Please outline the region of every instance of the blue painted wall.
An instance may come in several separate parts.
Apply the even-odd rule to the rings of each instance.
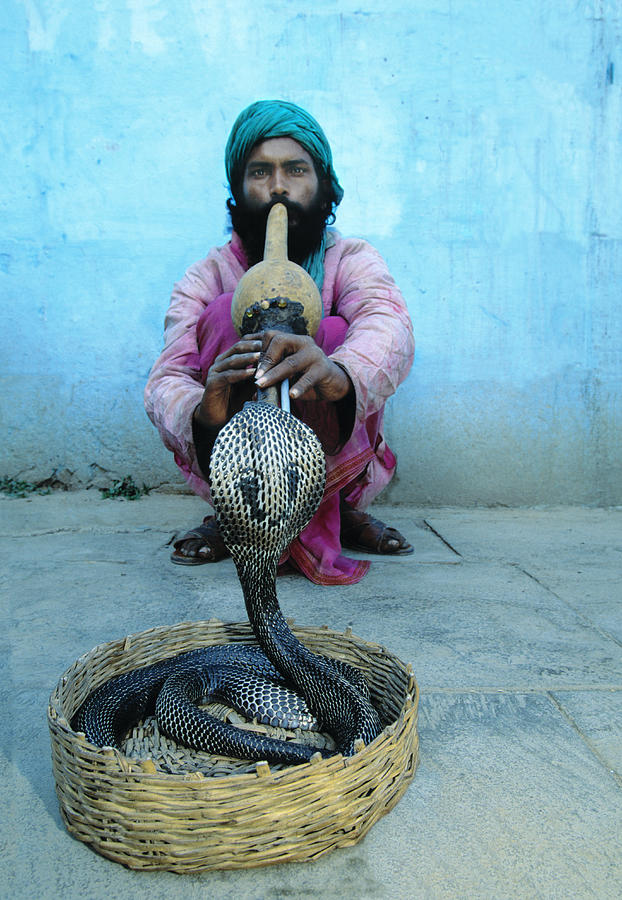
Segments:
[[[304,2],[176,0],[5,0],[0,14],[3,69],[0,281],[2,296],[2,396],[5,473],[36,481],[52,474],[75,485],[97,484],[127,473],[152,485],[177,480],[176,469],[142,410],[142,388],[161,344],[162,323],[171,287],[187,266],[225,238],[223,146],[236,113],[253,99],[280,96],[306,105],[322,123],[332,143],[338,174],[346,192],[336,225],[344,232],[366,236],[384,253],[409,302],[417,340],[416,366],[387,411],[387,434],[399,457],[399,474],[386,499],[435,504],[622,503],[621,399],[622,171],[622,8],[617,0],[507,0],[503,3],[456,0],[362,3],[358,0]]]

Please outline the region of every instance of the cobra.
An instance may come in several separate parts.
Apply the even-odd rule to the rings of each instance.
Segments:
[[[260,647],[224,645],[187,653],[126,674],[107,682],[88,698],[71,724],[97,746],[119,746],[124,731],[154,706],[161,730],[181,743],[218,754],[272,762],[298,763],[308,761],[316,750],[302,744],[259,736],[222,722],[195,705],[203,697],[224,699],[245,714],[273,724],[318,728],[334,737],[338,753],[352,756],[360,740],[367,745],[382,731],[364,676],[354,667],[310,651],[293,633],[281,612],[276,589],[277,566],[283,553],[311,519],[322,499],[325,482],[325,460],[321,444],[313,431],[284,408],[262,399],[248,403],[219,432],[211,455],[209,478],[212,500],[222,537],[231,552],[242,588],[248,617]]]

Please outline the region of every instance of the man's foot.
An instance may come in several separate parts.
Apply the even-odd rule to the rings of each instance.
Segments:
[[[171,555],[171,562],[180,565],[193,566],[219,561],[230,556],[229,551],[223,541],[215,518],[211,516],[205,518],[202,524],[188,532],[174,543],[174,549]]]
[[[408,555],[414,553],[414,548],[397,529],[391,527],[364,512],[352,508],[341,502],[341,540],[342,546],[356,551],[384,555]]]

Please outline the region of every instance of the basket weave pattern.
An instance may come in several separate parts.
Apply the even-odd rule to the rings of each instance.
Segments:
[[[293,628],[295,635],[313,651],[338,658],[362,669],[370,680],[372,700],[379,711],[384,731],[374,742],[346,760],[340,755],[273,771],[266,763],[247,763],[246,773],[206,778],[201,772],[174,774],[159,772],[151,759],[130,759],[117,750],[96,748],[68,725],[86,697],[102,683],[117,675],[200,646],[231,642],[256,643],[249,623],[224,623],[214,620],[156,628],[96,647],[80,658],[63,674],[50,698],[48,712],[54,776],[62,815],[69,832],[107,857],[134,869],[196,872],[222,868],[243,868],[280,862],[311,860],[335,848],[354,844],[399,800],[415,773],[418,760],[417,712],[419,691],[411,670],[385,648],[327,628]]]

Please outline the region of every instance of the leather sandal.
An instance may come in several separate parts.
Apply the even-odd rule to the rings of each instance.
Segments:
[[[172,562],[179,565],[194,566],[216,562],[231,556],[221,536],[215,517],[210,516],[205,518],[202,524],[189,531],[174,543],[174,549],[170,557]],[[181,547],[187,542],[192,542],[196,547],[195,556],[189,556],[181,553]],[[196,555],[202,550],[207,550],[209,555]]]
[[[391,527],[362,511],[353,509],[341,504],[341,543],[343,547],[361,552],[383,555],[408,555],[414,553],[414,548],[397,529]],[[398,546],[394,548],[385,545],[391,540],[398,541]]]

